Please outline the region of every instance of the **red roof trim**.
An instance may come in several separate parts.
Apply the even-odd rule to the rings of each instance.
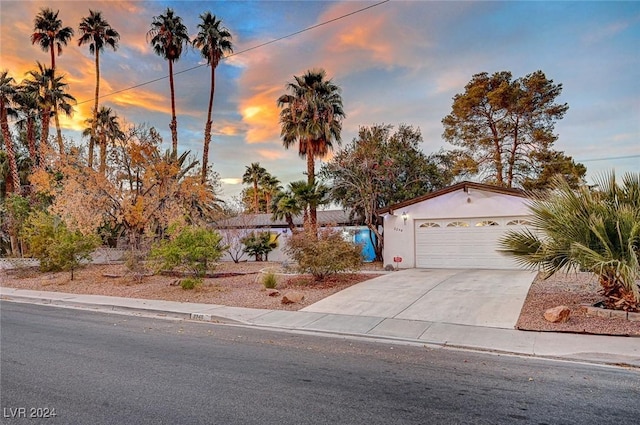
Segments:
[[[525,198],[526,196],[525,192],[519,189],[507,188],[491,185],[466,181],[459,183],[412,199],[377,210],[376,213],[380,215],[390,213],[395,210],[399,209],[437,197],[463,189],[465,192],[470,189],[480,190]]]

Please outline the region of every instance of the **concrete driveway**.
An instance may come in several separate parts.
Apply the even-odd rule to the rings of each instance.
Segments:
[[[389,273],[365,282],[355,285],[305,308],[301,311],[348,315],[376,317],[512,329],[515,325],[526,296],[536,272],[515,270],[445,269],[408,269]]]

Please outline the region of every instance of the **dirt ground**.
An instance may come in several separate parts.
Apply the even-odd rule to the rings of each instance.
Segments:
[[[246,262],[242,263],[221,263],[214,271],[217,277],[206,278],[202,286],[193,290],[184,290],[178,284],[179,278],[161,275],[148,276],[138,283],[122,264],[94,265],[75,271],[74,281],[70,279],[70,273],[40,273],[37,269],[5,270],[0,273],[0,286],[34,290],[127,297],[186,302],[206,303],[232,306],[278,310],[299,310],[352,285],[380,275],[366,271],[376,272],[382,270],[381,264],[366,264],[361,273],[338,275],[323,282],[315,282],[311,276],[276,274],[278,295],[270,295],[263,285],[264,271],[279,269],[279,264],[263,262]],[[640,336],[640,322],[633,322],[612,318],[589,317],[581,306],[599,301],[597,280],[586,273],[557,275],[545,280],[539,277],[533,282],[515,328],[523,330]],[[570,319],[565,323],[549,323],[543,317],[544,310],[566,304],[571,310]],[[303,293],[304,298],[299,304],[282,304],[282,296],[292,291]]]

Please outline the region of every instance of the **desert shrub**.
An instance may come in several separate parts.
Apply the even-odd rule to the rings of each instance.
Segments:
[[[263,261],[263,259],[268,262],[268,254],[278,246],[277,239],[279,235],[272,235],[269,231],[263,232],[253,232],[242,239],[242,243],[245,245],[244,252],[251,256],[254,256],[256,261]]]
[[[328,228],[320,228],[317,233],[310,229],[306,229],[301,232],[295,232],[288,240],[284,251],[297,263],[298,272],[312,274],[316,280],[320,281],[332,274],[358,271],[362,264],[362,246],[345,240],[340,230]]]
[[[160,270],[172,270],[175,268],[182,268],[193,274],[197,278],[202,279],[208,269],[213,268],[213,263],[221,257],[225,248],[221,243],[222,237],[215,231],[200,227],[189,226],[178,230],[173,229],[169,231],[170,239],[161,241],[154,246],[150,253],[150,259],[156,264],[156,268]]]
[[[275,274],[272,272],[267,272],[263,277],[262,282],[265,288],[270,289],[276,288],[277,284],[277,280]]]
[[[201,286],[202,284],[203,279],[200,277],[188,277],[190,278],[185,278],[180,281],[180,285],[183,290],[193,290]]]
[[[547,277],[559,271],[588,271],[598,276],[607,308],[640,311],[640,288],[638,284],[640,277],[640,173],[626,173],[620,182],[612,172],[597,179],[595,188],[584,187],[574,190],[568,182],[561,177],[555,178],[551,192],[533,196],[530,207],[532,214],[533,230],[511,231],[501,240],[502,250],[514,256],[521,265],[543,271]]]
[[[70,271],[72,281],[74,277],[74,270],[82,266],[83,262],[91,258],[91,253],[101,244],[98,235],[85,235],[78,231],[71,231],[60,218],[39,210],[31,214],[27,220],[23,229],[22,234],[28,245],[32,256],[40,260],[40,267],[42,271]]]

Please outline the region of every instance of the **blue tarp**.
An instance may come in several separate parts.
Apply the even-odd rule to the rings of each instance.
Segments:
[[[375,252],[373,242],[374,244],[376,240],[376,236],[372,233],[370,229],[366,228],[362,229],[359,229],[354,236],[354,241],[359,244],[363,246],[362,250],[365,263],[366,262],[371,262],[375,260]]]

